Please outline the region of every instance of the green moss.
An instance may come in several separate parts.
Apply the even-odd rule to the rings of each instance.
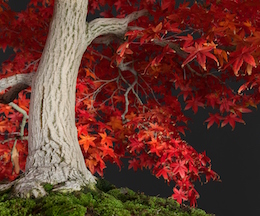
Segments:
[[[186,206],[181,206],[173,200],[164,198],[147,196],[141,193],[137,193],[127,188],[121,188],[117,189],[117,187],[102,179],[98,181],[95,190],[86,187],[81,191],[70,193],[55,193],[51,191],[53,186],[49,184],[44,185],[45,190],[49,192],[49,195],[45,197],[37,199],[31,199],[11,198],[8,193],[0,195],[0,216],[28,216],[32,215],[45,216],[110,216],[114,215],[119,216],[152,216],[156,215],[161,216],[210,216],[203,211],[204,210],[190,208]]]
[[[108,191],[116,188],[115,185],[111,184],[111,183],[104,179],[99,179],[97,182],[96,187],[100,190],[104,192],[108,192]]]
[[[36,207],[36,203],[34,200],[30,199],[25,199],[15,198],[17,199],[2,200],[0,203],[0,215],[3,216],[26,216],[31,215],[31,210]]]
[[[57,193],[59,194],[53,194],[50,196],[45,197],[42,201],[40,205],[41,205],[43,210],[45,210],[45,214],[48,215],[59,216],[64,215],[71,215],[76,216],[85,215],[86,209],[87,208],[81,205],[80,206],[80,201],[72,194],[67,194],[67,196],[63,196],[65,195],[63,194]]]
[[[43,185],[43,186],[45,190],[45,191],[49,192],[53,189],[53,185],[52,185],[48,183],[46,184]]]

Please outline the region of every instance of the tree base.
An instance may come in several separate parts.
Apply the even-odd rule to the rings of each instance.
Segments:
[[[51,169],[44,173],[44,168],[34,169],[22,175],[17,179],[12,182],[5,184],[0,185],[0,191],[6,191],[11,189],[12,196],[16,197],[27,198],[32,197],[36,198],[43,197],[49,193],[44,189],[44,184],[49,184],[53,185],[53,191],[68,192],[79,191],[85,186],[89,187],[93,189],[96,183],[96,177],[91,174],[87,169],[88,175],[84,178],[82,174],[78,170],[72,169],[68,169],[68,167],[64,171],[68,171],[70,172],[65,172],[61,175],[56,175],[62,173],[53,173]],[[52,176],[47,174],[52,172]]]

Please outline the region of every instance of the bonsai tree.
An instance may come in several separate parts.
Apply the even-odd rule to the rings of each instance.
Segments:
[[[4,52],[8,45],[16,53],[2,64],[0,86],[0,108],[1,156],[0,167],[2,180],[9,179],[10,183],[1,185],[2,190],[13,186],[13,194],[22,197],[38,197],[46,195],[43,184],[47,183],[55,185],[55,190],[64,191],[80,190],[83,185],[95,186],[96,181],[95,172],[102,176],[106,161],[114,162],[120,167],[122,158],[129,158],[129,169],[149,168],[156,177],[175,182],[172,197],[180,203],[188,199],[193,207],[199,194],[194,187],[194,181],[201,181],[218,180],[218,176],[211,168],[211,162],[204,152],[199,153],[183,140],[189,119],[183,112],[191,108],[196,114],[198,107],[211,107],[212,111],[206,121],[208,129],[215,123],[222,127],[228,124],[234,129],[236,122],[244,123],[242,113],[250,112],[249,106],[255,107],[259,102],[259,80],[258,64],[260,57],[260,29],[259,2],[251,0],[225,0],[196,2],[192,5],[187,2],[177,7],[172,0],[153,1],[89,0],[31,0],[25,11],[15,12],[10,9],[7,0],[1,0],[0,13],[0,45]],[[239,83],[239,89],[233,88],[229,85],[230,80]],[[90,20],[90,15],[99,12],[99,18]],[[17,179],[19,172],[24,174]]]

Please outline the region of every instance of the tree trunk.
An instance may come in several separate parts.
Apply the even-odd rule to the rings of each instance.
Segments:
[[[86,33],[87,25],[86,21],[88,0],[55,0],[54,13],[50,27],[48,36],[38,69],[32,81],[29,117],[29,130],[28,153],[26,164],[26,173],[25,177],[21,179],[15,187],[15,191],[23,196],[27,196],[32,194],[37,197],[44,192],[40,186],[43,182],[52,184],[65,183],[62,189],[70,189],[74,190],[84,185],[91,183],[95,183],[95,177],[87,170],[77,137],[77,130],[75,124],[75,103],[76,83],[78,71],[83,54],[90,42],[86,41]]]

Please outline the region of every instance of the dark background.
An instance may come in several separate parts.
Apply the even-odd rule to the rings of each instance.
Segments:
[[[204,109],[199,109],[198,113],[194,116],[189,112],[193,119],[189,126],[191,132],[187,132],[185,140],[199,152],[206,151],[207,156],[211,158],[212,162],[212,168],[220,175],[222,182],[210,182],[204,185],[196,184],[196,188],[200,195],[198,202],[198,206],[203,209],[208,213],[213,213],[219,216],[256,216],[260,215],[259,194],[260,196],[260,175],[259,171],[260,163],[260,112],[255,109],[250,113],[242,116],[247,125],[237,124],[233,132],[230,126],[219,128],[215,125],[211,128],[207,130],[203,122],[207,117],[208,110]],[[104,171],[104,178],[119,187],[128,187],[133,190],[143,192],[147,195],[158,195],[162,197],[167,197],[172,195],[173,182],[168,186],[162,178],[158,179],[151,174],[149,170],[138,171],[128,170],[128,165],[126,160],[125,165],[119,173],[119,168],[113,164],[107,163],[107,167]],[[9,0],[11,7],[17,11],[25,9],[29,0],[20,1],[14,0]],[[4,61],[13,52],[8,48],[5,54],[0,49],[0,62]]]

